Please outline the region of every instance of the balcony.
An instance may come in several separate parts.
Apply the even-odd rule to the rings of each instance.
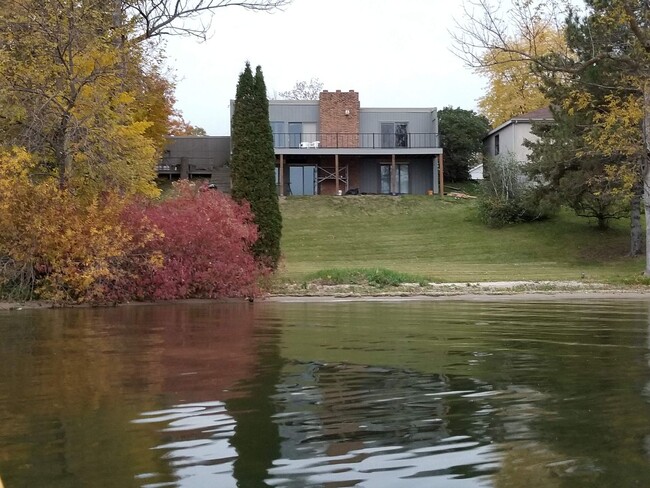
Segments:
[[[274,148],[279,149],[340,149],[344,148],[349,149],[417,149],[440,148],[438,133],[406,133],[402,134],[380,133],[274,133]]]

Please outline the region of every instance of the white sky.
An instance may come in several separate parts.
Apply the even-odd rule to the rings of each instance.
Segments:
[[[168,63],[175,70],[177,78],[177,105],[186,120],[205,129],[209,135],[229,135],[229,100],[234,97],[239,75],[248,59],[252,66],[261,65],[269,94],[292,88],[296,81],[318,77],[327,90],[355,90],[360,93],[361,107],[443,107],[450,105],[467,109],[476,109],[476,99],[484,93],[485,81],[463,65],[449,50],[452,42],[448,31],[454,28],[454,19],[462,20],[461,0],[294,0],[285,10],[272,13],[254,12],[235,7],[219,9],[213,18],[211,39],[203,43],[195,39],[177,37],[169,38],[167,45]]]

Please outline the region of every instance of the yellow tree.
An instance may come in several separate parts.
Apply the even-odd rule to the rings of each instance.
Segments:
[[[640,203],[643,193],[642,179],[646,156],[646,150],[642,131],[644,112],[642,94],[642,80],[627,76],[620,80],[630,88],[622,93],[610,93],[604,96],[601,105],[594,111],[593,124],[585,134],[585,142],[593,151],[601,154],[610,159],[619,161],[618,164],[606,165],[604,177],[616,189],[613,196],[630,203],[631,212],[631,238],[630,255],[634,256],[642,253],[643,248]]]
[[[497,126],[511,118],[550,105],[543,91],[542,75],[531,60],[542,58],[552,53],[567,53],[567,46],[564,35],[564,26],[559,22],[554,9],[549,10],[547,4],[555,4],[554,0],[546,2],[535,2],[531,0],[513,0],[512,7],[507,13],[512,17],[512,22],[507,24],[500,21],[499,10],[494,8],[489,0],[472,0],[464,3],[465,17],[474,21],[463,25],[457,25],[458,29],[452,36],[456,42],[451,49],[479,74],[487,78],[486,94],[478,100],[479,111],[488,118],[493,126]]]
[[[497,126],[516,116],[544,107],[548,107],[550,103],[543,90],[543,82],[541,76],[534,71],[534,66],[529,62],[522,62],[521,57],[516,54],[493,50],[488,50],[484,55],[484,65],[475,70],[487,79],[487,87],[485,95],[478,99],[479,111],[489,119],[493,127]],[[539,53],[546,54],[558,44],[562,43],[562,33],[548,31],[539,31],[536,36],[536,43],[532,48],[527,42],[521,39],[515,41],[521,49],[533,49]]]
[[[41,298],[60,302],[102,300],[102,280],[114,278],[114,262],[126,253],[139,248],[138,239],[133,239],[120,220],[125,201],[121,193],[108,192],[80,199],[75,192],[60,189],[55,178],[36,179],[37,164],[29,153],[20,148],[0,149],[0,261],[3,265],[0,271],[0,290],[7,291],[12,298],[27,299],[35,295]]]
[[[23,146],[39,161],[39,174],[57,176],[60,188],[72,187],[75,191],[92,193],[112,187],[126,193],[156,194],[153,182],[157,147],[145,133],[152,124],[136,116],[134,102],[137,94],[125,78],[124,65],[142,66],[143,53],[140,46],[121,42],[127,32],[112,27],[113,13],[109,5],[98,0],[62,0],[55,2],[40,2],[33,0],[8,0],[0,15],[0,38],[3,48],[0,52],[0,105],[4,109],[0,124],[0,142],[4,145]]]

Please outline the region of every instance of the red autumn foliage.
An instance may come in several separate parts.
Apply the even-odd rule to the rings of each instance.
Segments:
[[[130,205],[124,213],[124,222],[136,240],[142,242],[140,249],[125,258],[120,266],[124,272],[113,289],[117,299],[156,300],[191,298],[250,297],[259,294],[257,283],[260,277],[269,272],[254,259],[249,247],[257,240],[257,228],[248,204],[239,204],[223,193],[203,186],[198,188],[188,182],[181,182],[176,185],[176,195],[155,204],[141,203]]]

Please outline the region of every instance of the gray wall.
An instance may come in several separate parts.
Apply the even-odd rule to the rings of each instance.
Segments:
[[[429,190],[433,189],[433,157],[419,158],[397,158],[396,163],[409,163],[409,176],[410,194],[419,195],[424,195]],[[390,158],[378,159],[369,159],[367,158],[360,161],[361,172],[360,176],[359,187],[360,192],[365,193],[379,193],[380,189],[380,164],[390,164]]]
[[[272,122],[280,121],[284,122],[284,128],[282,132],[288,132],[288,122],[317,123],[317,131],[320,131],[319,125],[319,108],[318,101],[302,101],[298,102],[286,101],[269,101],[269,120]]]
[[[226,136],[180,136],[178,137],[168,137],[167,144],[163,156],[163,160],[176,160],[182,157],[187,158],[191,164],[195,164],[210,165],[218,167],[223,166],[229,161],[230,155],[230,137]]]
[[[408,122],[408,133],[437,133],[437,109],[426,110],[418,109],[413,110],[405,109],[384,109],[360,108],[360,133],[381,133],[381,122]],[[270,100],[269,105],[269,119],[273,122],[283,121],[285,126],[283,133],[288,131],[288,122],[294,122],[317,123],[317,131],[320,132],[319,101],[288,101],[284,100],[278,101]]]
[[[378,193],[380,189],[380,178],[379,161],[364,159],[361,163],[361,171],[359,185],[360,192],[365,193]]]
[[[428,190],[433,190],[433,158],[429,158],[429,160],[416,160],[411,162],[409,166],[410,190],[411,194],[418,195],[422,195],[426,194]]]
[[[166,146],[161,160],[158,166],[158,175],[173,178],[183,176],[182,161],[187,164],[188,177],[197,176],[210,178],[224,192],[230,192],[230,170],[227,165],[230,159],[230,136],[179,136],[177,137],[168,137]]]
[[[363,133],[381,133],[381,122],[408,122],[408,133],[437,133],[437,113],[435,110],[431,111],[386,110],[376,109],[362,109],[360,113],[360,131]]]

